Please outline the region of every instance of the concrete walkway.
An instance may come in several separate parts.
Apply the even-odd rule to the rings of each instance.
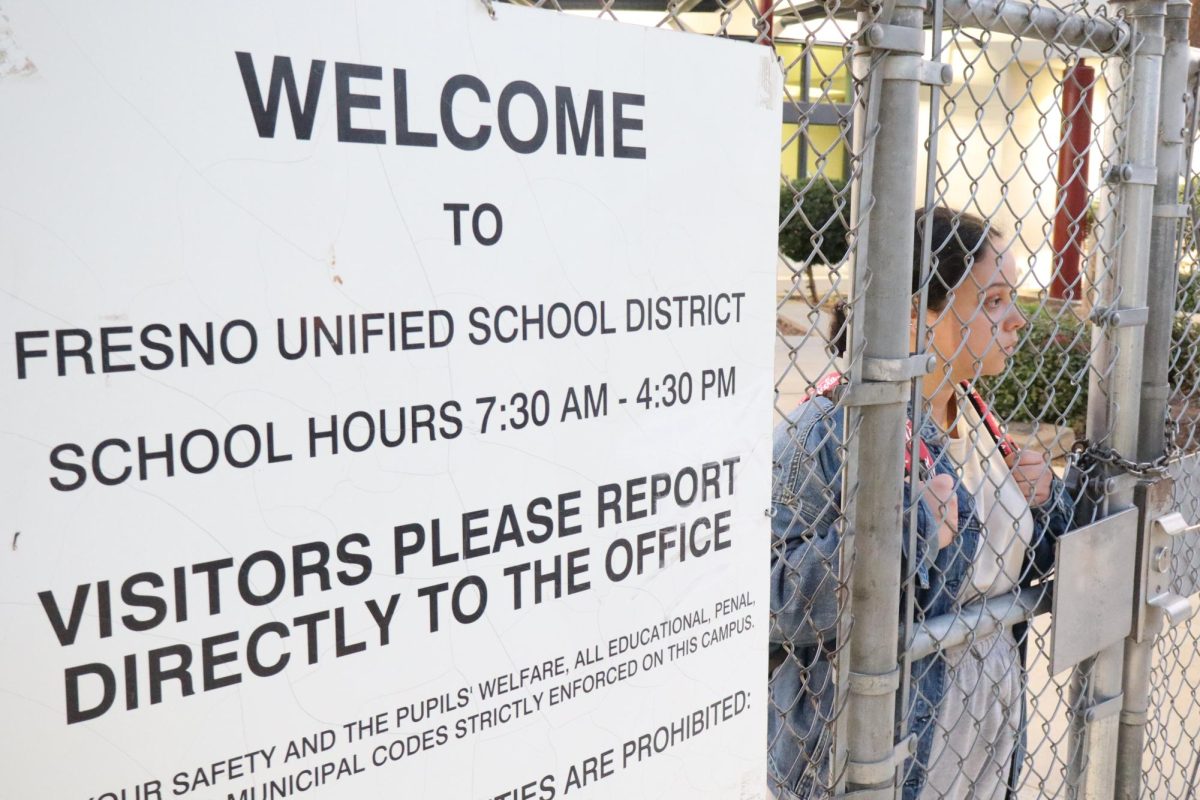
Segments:
[[[775,370],[777,385],[777,411],[787,414],[803,399],[809,386],[834,367],[832,356],[825,352],[830,316],[827,312],[810,307],[804,300],[789,300],[784,303],[778,312],[778,318],[790,328],[805,332],[794,335],[777,336],[775,347]]]

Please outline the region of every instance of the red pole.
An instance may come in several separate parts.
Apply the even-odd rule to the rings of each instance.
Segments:
[[[1087,182],[1089,154],[1093,129],[1091,112],[1095,71],[1080,60],[1064,77],[1062,98],[1063,142],[1058,155],[1056,211],[1052,237],[1054,264],[1050,296],[1060,299],[1076,299],[1081,295],[1080,272],[1084,241],[1088,231],[1089,192]]]
[[[773,10],[774,0],[759,0],[759,14],[763,21],[764,40],[760,43],[771,47],[773,43]]]

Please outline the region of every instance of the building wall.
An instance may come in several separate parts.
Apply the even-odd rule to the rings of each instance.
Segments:
[[[936,196],[939,202],[989,218],[1008,236],[1027,292],[1048,288],[1053,261],[1050,246],[1057,195],[1056,174],[1062,127],[1060,84],[1067,65],[1053,49],[1037,42],[1017,42],[1005,34],[971,33],[985,43],[983,50],[966,35],[943,36],[949,43],[940,57],[954,68],[954,82],[940,94]],[[790,180],[818,170],[838,180],[847,170],[845,148],[838,145],[839,130],[832,126],[781,124],[781,175]],[[776,29],[778,50],[785,64],[796,68],[787,80],[792,99],[799,99],[799,57],[805,51],[828,66],[830,52],[834,61],[856,26],[855,20],[820,19]],[[724,30],[729,36],[755,36],[754,13],[745,2],[726,14],[686,12],[677,17],[684,28],[704,35]],[[922,146],[915,154],[878,154],[882,157],[916,157],[920,164],[915,196],[918,205],[926,204],[926,148],[929,131],[929,89],[924,89],[919,133]],[[654,26],[675,25],[663,12],[619,12],[620,22]],[[1094,119],[1106,114],[1108,99],[1101,80],[1093,98]],[[1100,159],[1093,153],[1088,184],[1097,186]],[[837,90],[821,99],[815,85],[809,99],[837,100]],[[805,141],[808,157],[800,159],[800,140]],[[931,35],[927,32],[927,52],[932,52]],[[819,50],[816,45],[831,45],[833,49]],[[596,17],[598,12],[572,12]],[[1087,62],[1098,68],[1098,58]],[[781,264],[781,279],[788,272]]]

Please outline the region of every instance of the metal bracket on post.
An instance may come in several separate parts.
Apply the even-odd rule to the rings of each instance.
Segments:
[[[1084,763],[1081,774],[1068,772],[1069,785],[1074,784],[1070,796],[1084,798],[1111,798],[1116,796],[1112,783],[1113,779],[1111,772],[1119,741],[1120,715],[1124,701],[1124,693],[1119,693],[1114,696],[1102,699],[1089,706],[1078,709],[1078,717],[1082,726],[1079,732],[1083,739],[1072,741],[1072,746],[1077,747],[1085,754],[1096,753],[1101,755],[1112,754],[1105,762],[1092,761]],[[1078,783],[1082,777],[1083,783]]]
[[[910,735],[896,744],[890,756],[879,761],[867,763],[850,760],[846,766],[846,778],[852,785],[875,787],[894,781],[898,768],[916,753],[916,735]],[[902,672],[897,668],[885,673],[871,674],[849,671],[849,690],[851,695],[884,696],[892,694],[899,688]],[[841,800],[857,800],[877,797],[893,797],[889,788],[868,788],[837,796]],[[878,796],[877,792],[888,792]]]
[[[863,357],[860,369],[862,381],[847,384],[834,391],[836,402],[845,407],[905,403],[909,400],[910,381],[931,371],[936,364],[936,358],[930,354],[922,354],[903,358],[883,358]]]
[[[1149,715],[1147,711],[1139,711],[1135,712],[1126,709],[1122,709],[1120,715],[1120,725],[1138,725],[1143,726],[1147,724],[1149,719]]]
[[[888,786],[884,787],[863,789],[855,790],[845,793],[833,796],[833,800],[895,800],[895,791],[894,787]]]
[[[1093,323],[1098,325],[1117,328],[1145,326],[1149,319],[1149,307],[1114,307],[1096,306],[1089,317]]]
[[[855,407],[904,403],[909,399],[909,389],[906,383],[878,382],[864,382],[844,385],[835,390],[834,395],[835,402],[839,405],[845,407]]]
[[[1165,52],[1165,37],[1157,35],[1147,34],[1143,34],[1135,44],[1135,53],[1138,55],[1163,55]]]
[[[919,28],[914,28],[877,23],[873,23],[865,28],[862,32],[859,41],[869,48],[905,53],[922,54],[925,50],[925,39],[923,30]]]
[[[1164,144],[1172,144],[1181,145],[1186,143],[1183,130],[1181,129],[1173,133],[1165,131],[1160,132],[1159,141]]]
[[[889,757],[873,763],[866,763],[850,761],[846,767],[848,781],[854,784],[863,785],[871,785],[882,784],[894,780],[898,768],[916,753],[917,740],[915,734],[911,734],[896,744],[893,752]]]
[[[1187,217],[1189,212],[1188,206],[1184,204],[1167,204],[1153,206],[1152,217],[1181,219]]]
[[[1110,719],[1116,719],[1121,711],[1123,702],[1123,695],[1120,694],[1114,697],[1103,700],[1088,708],[1084,709],[1083,714],[1084,719],[1088,722],[1098,722]]]
[[[882,382],[905,382],[927,374],[936,367],[936,357],[931,354],[919,354],[905,358],[876,358],[866,357],[861,360],[861,374],[864,380]]]
[[[1157,170],[1155,166],[1136,165],[1129,163],[1113,165],[1106,173],[1104,178],[1107,183],[1113,184],[1120,183],[1153,186],[1157,186]]]
[[[948,86],[953,80],[953,69],[950,64],[923,59],[914,55],[895,55],[885,61],[883,67],[883,79],[888,80],[905,80],[916,81],[924,85],[933,86]]]
[[[901,674],[898,668],[890,672],[881,674],[866,674],[850,671],[849,676],[849,685],[850,691],[856,694],[873,695],[882,695],[892,693],[899,687]]]

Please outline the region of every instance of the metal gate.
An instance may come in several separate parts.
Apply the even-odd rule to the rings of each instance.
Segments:
[[[526,4],[774,46],[786,86],[781,118],[780,276],[772,527],[769,791],[779,798],[1194,798],[1200,790],[1200,483],[1200,176],[1194,167],[1198,112],[1195,61],[1187,43],[1187,0],[817,0],[527,0]]]
[[[779,796],[928,797],[1192,797],[1197,790],[1197,641],[1192,623],[1199,549],[1191,529],[1197,519],[1192,396],[1195,390],[1194,185],[1183,180],[1195,132],[1195,88],[1188,85],[1187,3],[1123,2],[1104,5],[899,0],[858,8],[844,55],[856,78],[849,195],[842,193],[849,252],[836,263],[817,247],[798,250],[797,278],[827,271],[830,292],[846,295],[851,345],[833,391],[814,383],[835,366],[813,363],[796,402],[781,402],[777,446],[774,573],[775,649],[771,775]],[[786,232],[801,218],[815,240],[821,220],[806,219],[806,196],[824,177],[819,169],[799,181]],[[814,47],[823,23],[841,22],[841,8],[825,5],[824,13],[788,6],[808,21],[804,47]],[[834,614],[822,609],[821,569],[841,590]],[[929,444],[935,466],[922,475],[921,450]],[[963,378],[982,394],[986,407],[973,405]],[[936,486],[938,471],[951,476],[955,493]],[[897,468],[909,447],[907,477]],[[797,279],[793,294],[815,288]],[[994,414],[1010,434],[989,425]]]

